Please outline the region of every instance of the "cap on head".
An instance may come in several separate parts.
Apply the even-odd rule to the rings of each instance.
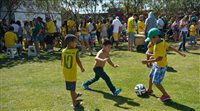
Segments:
[[[145,42],[149,42],[150,40],[156,36],[161,35],[161,33],[159,29],[157,28],[153,28],[149,30],[148,35],[148,36],[145,40]]]

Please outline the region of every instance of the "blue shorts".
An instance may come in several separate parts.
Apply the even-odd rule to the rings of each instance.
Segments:
[[[66,81],[66,90],[75,91],[76,87],[76,82],[72,82]]]
[[[89,36],[90,38],[89,34],[81,34],[80,37],[81,40],[89,40]]]
[[[91,35],[90,33],[90,39],[89,37],[90,42],[95,42],[96,38],[96,33],[92,33]]]
[[[152,78],[152,83],[157,84],[155,85],[160,85],[163,79],[167,68],[165,67],[158,67],[157,64],[153,64],[149,77]]]

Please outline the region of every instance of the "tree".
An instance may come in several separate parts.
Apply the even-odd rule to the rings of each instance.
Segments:
[[[25,2],[25,0],[1,0],[0,3],[0,8],[1,10],[5,9],[6,14],[5,15],[3,18],[4,20],[8,15],[9,21],[11,21],[14,10],[15,11],[20,7],[23,2]]]
[[[61,4],[62,0],[33,0],[33,5],[36,6],[37,10],[44,11],[42,12],[47,12],[48,13],[47,16],[49,16],[53,19],[54,19],[54,15],[53,17],[52,13],[60,13],[61,11]]]

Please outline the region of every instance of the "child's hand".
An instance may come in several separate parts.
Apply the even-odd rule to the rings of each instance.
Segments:
[[[109,58],[105,58],[104,60],[103,58],[103,61],[107,61],[108,59]]]
[[[148,63],[146,64],[148,68],[151,68],[152,67],[152,63]]]
[[[143,65],[144,64],[147,64],[148,63],[147,60],[142,60]]]
[[[83,68],[81,68],[81,72],[84,72],[86,70]]]
[[[120,65],[116,64],[115,63],[114,68],[119,67],[119,66]]]

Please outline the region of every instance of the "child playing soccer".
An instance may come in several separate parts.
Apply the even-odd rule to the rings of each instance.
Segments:
[[[165,101],[171,98],[164,88],[161,83],[164,77],[167,67],[167,49],[170,49],[178,53],[184,57],[186,56],[186,55],[180,52],[174,48],[170,46],[169,45],[166,41],[161,39],[161,32],[156,28],[152,28],[148,33],[148,38],[144,41],[146,42],[151,41],[150,43],[153,45],[149,45],[147,53],[150,56],[152,56],[148,58],[150,59],[144,60],[142,60],[142,63],[145,64],[153,63],[153,64],[149,77],[149,86],[147,92],[147,94],[153,94],[152,85],[155,84],[157,88],[161,91],[163,95],[160,98],[161,101]]]
[[[105,40],[103,44],[103,48],[98,52],[95,58],[95,62],[96,60],[93,70],[95,73],[95,77],[93,79],[89,80],[84,83],[83,84],[84,89],[87,90],[91,90],[88,86],[95,82],[99,80],[99,78],[102,78],[106,83],[110,90],[113,94],[113,95],[117,96],[121,91],[121,89],[116,89],[113,85],[108,75],[104,71],[103,67],[104,67],[106,62],[107,62],[112,66],[115,68],[119,66],[115,64],[111,61],[111,60],[109,56],[109,53],[111,49],[111,42],[109,40]]]
[[[84,69],[81,62],[79,58],[78,49],[76,49],[76,44],[77,46],[76,40],[77,40],[76,36],[70,34],[65,37],[65,41],[64,41],[67,45],[67,46],[62,52],[62,54],[61,65],[65,80],[66,84],[66,89],[70,91],[72,99],[73,105],[74,108],[79,107],[81,103],[78,101],[75,100],[83,94],[77,93],[76,94],[76,89],[77,73],[77,63],[83,73],[84,71]]]

